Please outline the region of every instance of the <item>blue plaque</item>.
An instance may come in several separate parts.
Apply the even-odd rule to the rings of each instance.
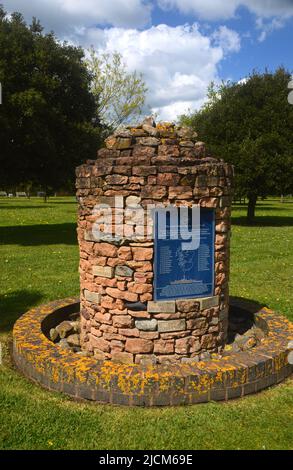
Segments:
[[[187,217],[183,217],[180,210],[177,208],[156,209],[154,224],[155,245],[154,266],[154,300],[159,301],[182,298],[192,298],[212,296],[214,293],[214,250],[215,222],[214,209],[200,208],[200,223],[197,229],[200,238],[195,249],[190,247],[186,250],[186,234],[183,241],[181,234],[181,229],[183,224],[188,225],[189,233],[195,232],[192,226],[192,210],[188,209]],[[158,217],[163,215],[165,219],[165,235],[162,234],[161,225]],[[176,211],[176,217],[171,217],[169,210]]]

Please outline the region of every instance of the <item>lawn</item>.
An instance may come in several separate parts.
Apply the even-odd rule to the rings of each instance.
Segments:
[[[12,366],[8,351],[13,323],[24,312],[32,306],[55,299],[78,294],[78,251],[75,232],[76,208],[74,198],[54,198],[45,203],[40,199],[23,200],[15,199],[0,199],[0,253],[1,265],[0,288],[0,335],[3,363],[0,367],[0,449],[266,449],[293,449],[293,381],[289,380],[260,394],[227,403],[213,403],[184,407],[155,409],[129,408],[75,402],[69,398],[60,394],[46,391],[22,377]],[[232,254],[231,269],[231,294],[255,300],[276,310],[293,321],[293,289],[292,277],[293,255],[292,245],[293,235],[293,199],[281,203],[275,199],[269,199],[258,203],[256,221],[253,226],[245,226],[245,207],[235,205],[233,213]]]

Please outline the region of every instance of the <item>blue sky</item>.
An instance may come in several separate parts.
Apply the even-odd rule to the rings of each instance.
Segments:
[[[230,29],[237,31],[241,38],[241,48],[238,53],[230,56],[223,60],[219,67],[219,71],[221,78],[225,79],[230,78],[237,81],[247,75],[254,69],[263,70],[267,67],[273,70],[280,65],[283,65],[293,72],[293,16],[284,21],[283,26],[278,29],[274,29],[266,35],[265,40],[260,40],[261,31],[256,28],[256,15],[244,6],[240,6],[236,11],[235,18],[225,20],[203,21],[197,15],[193,15],[181,13],[177,10],[163,11],[157,7],[153,10],[152,17],[152,24],[157,25],[163,23],[173,26],[198,21],[202,25],[203,31],[207,31],[206,24],[209,28],[214,29],[224,24]],[[275,17],[271,16],[271,21]]]
[[[293,72],[292,48],[293,44],[293,0],[31,0],[27,2],[20,0],[2,0],[7,11],[21,11],[29,22],[32,16],[37,16],[47,30],[54,30],[60,39],[66,39],[87,48],[92,45],[99,53],[120,51],[129,70],[136,70],[142,73],[148,86],[147,109],[158,114],[159,119],[174,120],[181,113],[198,108],[204,103],[209,82],[229,79],[237,81],[245,77],[254,69],[262,70],[266,67],[273,70],[281,64]]]

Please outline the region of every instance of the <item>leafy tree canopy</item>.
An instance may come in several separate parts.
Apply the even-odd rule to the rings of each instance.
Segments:
[[[235,165],[236,175],[236,193],[240,196],[248,197],[248,217],[249,221],[253,220],[257,198],[266,196],[270,194],[286,194],[293,192],[293,106],[288,103],[288,84],[292,75],[283,68],[279,68],[275,73],[265,72],[261,74],[254,71],[246,80],[236,83],[224,83],[217,87],[212,83],[209,89],[207,102],[200,111],[180,118],[182,123],[189,125],[197,130],[201,138],[207,142],[213,153]]]
[[[84,55],[82,49],[58,42],[53,33],[45,34],[39,22],[34,18],[30,27],[25,23],[21,14],[15,12],[9,18],[1,5],[0,7],[0,81],[2,85],[2,105],[0,105],[0,163],[1,167],[0,178],[0,186],[7,187],[21,183],[31,182],[54,189],[65,186],[69,181],[72,185],[75,166],[87,158],[94,158],[100,139],[100,123],[95,119],[96,101],[90,90],[91,76],[83,60]]]
[[[96,112],[103,124],[107,125],[110,130],[113,130],[122,124],[136,119],[141,113],[145,100],[147,89],[142,76],[136,72],[128,72],[120,54],[117,52],[110,54],[98,54],[92,47],[89,52],[90,56],[87,62],[89,69],[93,76],[92,85],[92,91],[97,100],[97,105]]]

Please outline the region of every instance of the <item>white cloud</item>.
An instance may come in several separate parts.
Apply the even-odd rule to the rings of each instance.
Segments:
[[[258,38],[259,42],[263,42],[266,39],[269,34],[276,30],[281,29],[284,25],[284,20],[277,18],[273,18],[272,20],[266,21],[262,18],[257,18],[256,23],[256,28],[261,31]]]
[[[101,31],[95,28],[88,30],[82,40],[85,45],[92,45],[101,52],[110,52],[117,51],[121,53],[125,62],[130,70],[136,70],[143,73],[148,89],[147,103],[153,111],[159,113],[159,118],[171,120],[191,108],[197,108],[203,103],[206,93],[208,84],[213,80],[218,81],[217,67],[219,63],[228,53],[239,50],[240,40],[237,33],[223,26],[209,37],[204,35],[199,31],[198,27],[195,23],[193,26],[183,25],[175,27],[161,25],[142,31],[132,29],[110,28]]]
[[[293,16],[293,4],[292,0],[157,0],[159,6],[164,9],[172,9],[176,8],[181,12],[185,14],[193,14],[203,19],[210,20],[221,20],[231,18],[236,14],[237,9],[241,6],[245,6],[253,13],[261,17],[266,17],[266,18],[274,16],[288,17]]]
[[[222,47],[224,51],[238,52],[239,51],[241,47],[241,43],[239,35],[237,32],[230,29],[225,26],[221,26],[213,33],[212,38],[214,39],[215,43]]]
[[[53,29],[60,38],[85,47],[92,45],[101,52],[120,52],[129,70],[142,72],[148,88],[147,105],[152,111],[158,113],[160,119],[172,120],[188,110],[200,107],[205,98],[208,84],[213,80],[218,82],[218,65],[227,55],[240,49],[240,39],[237,33],[223,26],[213,33],[211,29],[202,34],[197,25],[182,25],[175,27],[160,25],[141,30],[136,29],[150,22],[151,5],[156,1],[144,0],[31,0],[27,2],[20,0],[8,0],[5,8],[9,11],[21,11],[29,22],[32,16],[38,17],[47,30]],[[108,26],[103,29],[101,25]]]
[[[270,33],[285,26],[286,21],[293,16],[293,0],[204,0],[157,0],[158,5],[164,10],[177,10],[184,14],[189,14],[204,20],[217,21],[230,19],[236,17],[237,11],[239,7],[246,7],[250,12],[256,16],[256,29],[260,31],[258,38],[260,42],[264,41]]]
[[[159,7],[166,10],[177,9],[181,12],[185,14],[192,14],[196,15],[201,19],[212,20],[225,19],[230,18],[234,15],[235,11],[235,5],[236,0],[192,0],[157,0]]]
[[[151,4],[150,0],[31,0],[27,1],[19,0],[4,0],[4,7],[10,13],[14,11],[20,11],[24,16],[26,20],[30,22],[32,16],[36,16],[48,30],[53,30],[58,34],[70,34],[88,27],[96,25],[112,25],[120,27],[141,27],[150,23],[151,13]]]

